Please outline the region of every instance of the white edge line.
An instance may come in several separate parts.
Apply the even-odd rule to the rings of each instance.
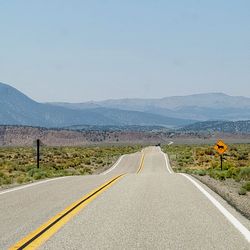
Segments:
[[[190,177],[188,175],[184,174],[181,173],[181,174],[194,184],[214,205],[228,220],[246,239],[250,244],[250,232],[244,225],[243,226],[239,220],[238,220],[225,208],[211,195],[194,180]]]
[[[46,180],[33,183],[29,184],[14,188],[9,189],[5,191],[1,191],[0,194],[1,195],[12,192],[21,190],[27,188],[38,185],[53,181],[58,180],[65,178],[71,177],[69,176],[65,176],[63,177],[59,177],[51,179]]]
[[[107,174],[116,168],[119,164],[125,155],[121,156],[115,164],[110,168],[104,172],[99,175],[106,175]]]
[[[167,167],[169,173],[171,174],[174,172],[170,169],[170,165],[169,160],[164,152],[160,149],[160,150],[164,157],[166,163],[166,167]]]

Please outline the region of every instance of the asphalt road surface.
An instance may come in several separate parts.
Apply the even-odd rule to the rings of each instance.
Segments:
[[[124,156],[110,169],[100,175],[90,176],[83,176],[60,178],[25,186],[20,188],[0,192],[0,249],[31,249],[35,248],[44,249],[228,249],[250,249],[250,222],[236,211],[222,199],[198,181],[188,176],[173,173],[166,157],[158,147],[149,147],[138,153]]]

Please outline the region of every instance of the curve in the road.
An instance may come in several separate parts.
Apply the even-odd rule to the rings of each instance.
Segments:
[[[35,249],[42,245],[42,244],[52,236],[64,225],[72,218],[77,214],[88,204],[96,198],[102,193],[113,185],[120,179],[126,175],[126,172],[113,178],[79,200],[75,202],[52,218],[47,222],[21,240],[9,249],[12,250],[19,250],[29,248]],[[115,164],[115,165],[100,175],[105,175],[109,173],[115,169],[120,163],[125,156],[121,156]],[[143,168],[145,155],[143,152],[137,172],[137,174],[141,172]]]
[[[105,171],[106,172],[101,173],[101,175],[105,175],[109,173],[115,169],[120,163],[125,156],[124,154],[123,156],[121,156],[118,160],[112,167]]]
[[[5,215],[2,228],[4,228],[2,239],[5,243],[1,246],[6,246],[12,240],[10,245],[30,232],[29,226],[40,227],[12,249],[26,249],[24,245],[37,236],[32,243],[33,250],[40,244],[41,249],[116,249],[211,249],[249,249],[249,224],[210,190],[189,176],[184,177],[180,174],[173,174],[167,155],[163,153],[159,147],[148,147],[141,152],[123,157],[110,169],[106,175],[100,175],[85,177],[81,177],[82,183],[74,181],[74,188],[67,183],[70,178],[62,182],[64,190],[62,195],[55,196],[53,203],[46,203],[56,208],[64,202],[60,209],[50,211],[47,218],[42,214],[36,217],[35,222],[29,219],[27,223],[27,214],[35,214],[40,211],[44,211],[43,201],[39,201],[36,197],[49,191],[56,194],[62,187],[61,185],[54,189],[50,186],[59,182],[54,182],[44,186],[43,190],[38,190],[38,187],[27,189],[19,194],[12,193],[2,197],[2,209],[7,208],[11,211]],[[82,196],[82,192],[92,194],[94,188],[101,189],[104,184],[108,185],[99,192],[88,199],[86,205],[84,201],[85,196],[77,202],[71,203]],[[26,207],[27,203],[26,196],[30,193],[33,204],[43,206],[43,209],[35,209],[31,206]],[[20,211],[14,211],[13,197],[21,201],[24,206]],[[58,211],[62,212],[41,227],[40,225]],[[22,215],[18,223],[13,220],[12,226],[8,226],[8,219],[18,218]],[[70,216],[62,216],[75,206],[78,206],[70,212]],[[118,182],[104,194],[98,195],[115,183]],[[74,189],[78,189],[77,196],[72,197]],[[90,184],[96,180],[91,187],[85,182],[89,179]],[[68,209],[62,210],[66,205],[72,203]],[[42,231],[52,224],[43,235]],[[122,178],[124,172],[131,173]],[[29,213],[25,212],[28,208],[33,210]],[[82,213],[78,213],[89,203]],[[77,218],[72,219],[74,214],[78,214]],[[42,219],[38,225],[37,217]],[[61,216],[61,221],[55,223]],[[88,192],[84,187],[89,186]],[[18,239],[15,232],[19,233]],[[23,193],[27,195],[19,197]],[[60,234],[56,232],[60,229]],[[109,180],[112,176],[116,176]],[[104,182],[102,186],[98,186]]]
[[[141,172],[143,168],[144,164],[145,154],[143,153],[139,167],[137,171],[137,174]]]

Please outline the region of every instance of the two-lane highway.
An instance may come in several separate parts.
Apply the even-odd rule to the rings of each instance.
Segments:
[[[0,249],[6,249],[13,245],[15,250],[24,243],[30,242],[27,247],[45,249],[250,249],[250,223],[210,190],[198,182],[179,174],[173,174],[166,157],[158,147],[148,147],[141,153],[125,156],[112,168],[101,175],[97,176],[69,177],[7,193],[0,194]],[[67,214],[64,223],[52,220],[56,214],[60,216],[64,215],[65,210]],[[53,224],[49,230],[43,232],[42,223]],[[88,194],[93,195],[86,201],[80,199]],[[116,180],[112,178],[127,172],[127,174]],[[70,211],[78,202],[83,202],[74,210]],[[33,243],[31,242],[33,236],[37,236]]]
[[[71,204],[98,187],[105,183],[113,177],[117,176],[126,172],[135,172],[138,170],[142,156],[142,153],[135,153],[137,154],[126,155],[112,171],[102,175],[84,176],[75,176],[40,182],[34,184],[23,186],[19,189],[12,189],[0,192],[0,249],[7,249],[14,244],[47,221],[59,212],[60,212]]]

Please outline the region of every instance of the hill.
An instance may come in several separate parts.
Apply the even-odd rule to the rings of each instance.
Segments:
[[[0,83],[0,124],[5,125],[23,125],[49,127],[66,127],[78,125],[81,126],[145,126],[161,126],[169,128],[175,128],[189,125],[197,121],[218,120],[250,120],[250,98],[244,97],[231,96],[220,93],[196,94],[198,95],[168,97],[160,99],[130,99],[110,100],[98,102],[76,103],[39,103],[33,100],[16,89],[6,84]]]
[[[204,94],[198,94],[186,96],[181,96],[167,97],[160,99],[125,99],[109,100],[98,102],[77,103],[73,104],[69,103],[54,103],[54,105],[76,109],[90,109],[98,107],[112,108],[116,108],[124,110],[128,110],[144,112],[153,114],[182,119],[187,119],[204,121],[209,120],[250,120],[250,98],[238,96],[231,96],[221,93],[206,93]]]
[[[78,131],[67,129],[52,129],[39,127],[21,126],[6,126],[0,125],[0,146],[34,146],[34,141],[39,138],[44,146],[78,146],[106,144],[153,144],[158,143],[164,141],[163,133],[155,133],[151,131],[143,131],[131,129],[130,131],[122,130],[123,131],[115,130],[86,130]]]
[[[230,121],[216,121],[198,122],[191,125],[185,126],[185,127],[181,129],[181,131],[192,132],[216,132],[231,133],[235,133],[250,134],[250,120],[246,120],[248,121],[238,121],[234,122]]]
[[[153,125],[158,126],[172,127],[181,126],[192,123],[194,121],[176,118],[171,118],[157,114],[153,114],[139,111],[119,110],[114,108],[102,107],[79,109],[70,108],[49,104],[45,104],[36,102],[11,86],[1,83],[0,84],[0,125],[23,125],[49,127],[63,127],[77,125],[112,125],[121,126],[132,125],[149,126]]]

